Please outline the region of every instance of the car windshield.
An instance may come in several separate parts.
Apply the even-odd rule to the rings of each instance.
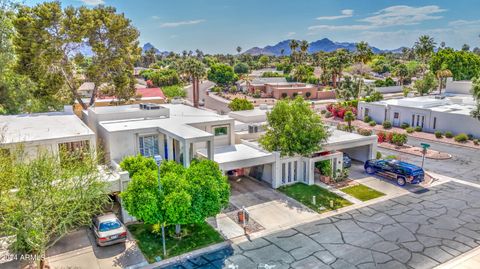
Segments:
[[[102,232],[104,232],[120,228],[121,226],[120,222],[117,220],[110,220],[108,221],[107,221],[100,223],[99,227],[99,231]]]

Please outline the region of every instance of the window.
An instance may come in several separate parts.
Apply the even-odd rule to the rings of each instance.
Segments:
[[[304,182],[307,182],[307,162],[304,162],[303,173]]]
[[[282,163],[282,183],[285,183],[286,175],[286,164],[284,163]]]
[[[369,108],[365,108],[364,114],[365,118],[367,116],[369,116]]]
[[[145,136],[139,137],[139,147],[140,153],[142,156],[151,157],[159,154],[158,140],[158,136],[154,135],[150,136]]]
[[[433,129],[436,129],[436,117],[434,117],[433,122]]]
[[[415,115],[412,114],[412,118],[411,125],[412,126],[416,125],[414,124],[415,122]]]
[[[292,171],[291,162],[289,162],[288,165],[288,182],[291,182],[292,178]]]
[[[228,134],[228,127],[224,126],[222,127],[216,127],[214,128],[214,132],[215,136],[223,136]]]
[[[296,181],[298,180],[297,175],[297,161],[294,161],[293,168],[293,181],[297,182]]]
[[[398,119],[399,117],[399,113],[398,112],[394,112],[394,119]]]

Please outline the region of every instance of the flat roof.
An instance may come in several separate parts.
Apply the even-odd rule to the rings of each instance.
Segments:
[[[143,129],[158,128],[176,135],[185,139],[208,137],[214,136],[210,133],[191,126],[192,124],[201,123],[234,120],[226,115],[219,115],[213,112],[188,106],[181,104],[162,104],[159,106],[169,109],[169,117],[145,119],[130,119],[110,121],[104,121],[99,123],[109,132],[113,132],[130,130]],[[115,113],[114,107],[107,108],[103,111],[104,107],[100,107],[100,113]],[[140,110],[137,105],[136,108],[128,108],[119,110],[119,112],[127,111],[130,109]]]
[[[251,110],[247,110],[235,111],[229,112],[229,115],[233,115],[233,116],[237,115],[243,117],[260,116],[264,116],[270,110],[264,109],[255,108]]]
[[[42,113],[4,116],[0,116],[0,128],[4,135],[4,139],[3,143],[15,143],[36,141],[49,140],[82,136],[94,135],[94,132],[87,127],[76,115],[68,114],[61,112],[56,112],[52,113]]]
[[[428,110],[447,113],[452,113],[466,115],[470,115],[470,112],[475,108],[475,104],[472,96],[464,95],[453,95],[451,96],[446,96],[442,99],[429,96],[411,97],[396,99],[380,100],[382,101],[372,102],[371,104],[386,106],[386,105],[393,106],[398,106],[415,108]]]
[[[244,160],[248,160],[256,158],[270,157],[274,154],[266,152],[260,150],[249,146],[244,144],[237,144],[233,145],[226,146],[214,148],[214,161],[220,164],[235,162]],[[207,155],[206,149],[201,149],[197,152],[204,156],[208,156]]]
[[[330,130],[331,134],[327,140],[326,145],[327,146],[335,144],[339,144],[349,142],[364,141],[371,140],[371,136],[364,136],[356,133],[352,133],[339,130],[335,129],[337,128],[331,127]]]

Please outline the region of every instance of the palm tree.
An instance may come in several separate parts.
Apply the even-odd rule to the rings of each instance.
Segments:
[[[431,56],[434,51],[436,44],[433,38],[427,35],[423,35],[419,37],[418,41],[415,42],[414,46],[414,50],[416,54],[420,59],[423,64],[426,65]]]
[[[297,47],[298,49],[299,44],[297,40],[291,39],[293,40],[290,40],[289,44],[291,51],[291,55],[293,59],[294,61],[295,59],[295,55]]]
[[[393,74],[399,79],[401,87],[404,83],[405,78],[409,75],[409,71],[407,66],[405,64],[401,63],[395,68]]]
[[[280,51],[282,57],[284,55],[285,49],[282,48]]]
[[[309,46],[309,45],[308,41],[304,40],[303,39],[300,43],[300,50],[302,54],[302,58],[306,56]]]
[[[204,77],[206,73],[206,69],[203,63],[200,61],[194,58],[189,57],[181,64],[181,69],[182,73],[183,73],[189,77],[192,83],[192,90],[193,90],[192,94],[194,107],[198,108],[199,106],[199,92],[200,82],[199,84],[200,79]]]
[[[337,89],[337,79],[339,82],[342,76],[343,70],[343,69],[350,64],[351,60],[351,56],[349,52],[345,49],[339,49],[330,57],[328,59],[327,67],[331,70],[332,76],[333,87]]]
[[[364,41],[362,41],[356,44],[356,49],[355,56],[358,62],[360,62],[366,64],[371,58],[373,54],[372,50],[368,43]]]
[[[240,53],[242,50],[243,49],[239,46],[237,46],[236,50],[239,55]]]
[[[469,51],[470,50],[470,46],[468,44],[464,44],[462,47],[462,51]]]
[[[436,72],[436,76],[438,80],[439,94],[441,94],[443,88],[444,89],[446,86],[446,81],[448,77],[452,77],[453,76],[452,72],[448,69],[443,69],[441,70],[437,70]]]

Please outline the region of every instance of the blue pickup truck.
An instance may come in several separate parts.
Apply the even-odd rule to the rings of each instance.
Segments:
[[[364,168],[367,174],[378,174],[387,177],[396,179],[398,185],[403,186],[407,183],[414,184],[418,184],[424,180],[424,171],[421,167],[408,163],[396,160],[387,160],[380,159],[376,160],[369,160],[364,164]]]

